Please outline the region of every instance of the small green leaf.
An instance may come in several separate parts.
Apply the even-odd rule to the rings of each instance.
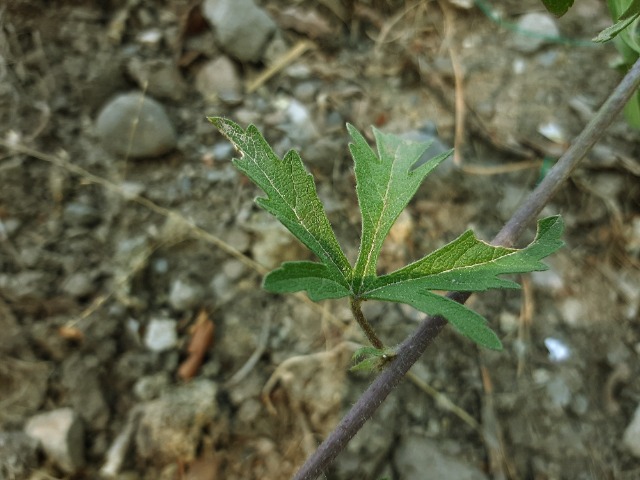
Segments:
[[[640,17],[640,13],[636,13],[635,15],[619,20],[613,25],[601,31],[597,36],[592,39],[593,42],[599,43],[603,43],[611,40],[621,33],[621,32],[637,19]]]
[[[492,288],[519,288],[518,284],[512,281],[498,278],[497,274],[520,273],[549,269],[540,260],[559,249],[563,244],[560,238],[563,231],[563,223],[559,215],[539,220],[536,238],[530,245],[522,250],[493,246],[476,238],[472,231],[467,231],[455,240],[423,258],[401,269],[378,278],[362,296],[368,298],[380,288],[390,285],[403,285],[413,290],[421,289],[459,291],[480,291]]]
[[[362,232],[360,249],[354,270],[353,283],[353,290],[357,293],[365,283],[375,278],[377,261],[384,241],[394,222],[413,196],[425,177],[429,173],[450,155],[451,151],[444,153],[413,169],[414,165],[428,148],[432,142],[420,143],[406,140],[394,135],[383,133],[373,127],[378,150],[377,156],[356,128],[348,123],[347,128],[354,142],[349,145],[355,164],[356,188],[362,219]]]
[[[256,203],[273,215],[305,245],[320,258],[333,277],[340,277],[342,285],[347,285],[351,272],[351,268],[336,238],[317,194],[313,178],[305,168],[298,154],[293,151],[288,152],[282,160],[278,158],[255,126],[250,125],[246,131],[232,121],[219,117],[208,117],[209,121],[214,124],[223,135],[229,139],[242,154],[242,158],[234,160],[234,165],[246,175],[268,195],[257,199]]]
[[[565,14],[568,10],[573,4],[575,0],[541,0],[547,10],[551,13],[559,17]]]
[[[271,272],[265,277],[263,285],[266,290],[276,293],[296,292],[306,290],[310,299],[316,301],[346,297],[350,295],[350,291],[341,276],[337,275],[330,269],[326,265],[314,262],[302,261],[298,262],[285,262],[277,269]]]
[[[363,347],[356,350],[352,357],[352,361],[359,362],[349,369],[352,371],[381,371],[397,354],[395,350],[391,348],[378,349],[374,347]]]

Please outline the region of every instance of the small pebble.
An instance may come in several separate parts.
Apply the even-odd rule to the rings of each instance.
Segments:
[[[215,103],[218,99],[228,105],[236,105],[242,101],[242,84],[235,65],[227,56],[221,56],[216,59],[208,62],[197,73],[195,81],[196,88],[207,102]]]
[[[514,34],[513,45],[515,49],[524,53],[530,53],[535,51],[551,38],[559,37],[559,30],[554,19],[551,15],[544,13],[533,12],[523,15],[517,23],[517,29],[519,33]]]
[[[270,38],[276,30],[276,24],[264,10],[255,4],[253,0],[205,0],[202,6],[203,17],[213,26],[218,46],[238,60],[243,61],[255,62],[260,60]]]
[[[64,282],[62,287],[63,291],[76,298],[84,298],[92,294],[95,290],[95,285],[89,273],[85,272],[76,272],[69,276]]]
[[[119,95],[106,104],[99,114],[95,124],[96,132],[106,149],[117,155],[121,155],[133,158],[158,157],[174,149],[177,141],[176,133],[162,105],[154,99],[138,92]]]
[[[558,363],[563,362],[569,359],[571,355],[571,351],[569,347],[562,341],[558,339],[552,337],[548,337],[544,339],[544,343],[548,350],[549,354],[549,360],[553,362]]]
[[[158,465],[180,462],[192,462],[197,454],[205,427],[214,421],[218,409],[216,401],[217,386],[214,382],[202,379],[190,382],[165,393],[157,399],[140,406],[141,411],[139,423],[135,436],[135,450],[139,458],[144,461],[154,460]]]
[[[169,295],[169,302],[172,308],[178,311],[184,311],[192,309],[198,306],[202,299],[203,295],[202,288],[196,283],[189,280],[178,279],[172,283]]]
[[[151,320],[147,326],[144,338],[144,343],[146,347],[153,351],[158,352],[164,351],[173,348],[177,342],[177,334],[176,332],[177,322],[170,319],[155,318]]]
[[[31,437],[39,441],[49,459],[69,475],[78,471],[84,464],[84,430],[81,420],[71,408],[62,408],[52,411],[36,415],[29,419],[25,427],[25,432]]]

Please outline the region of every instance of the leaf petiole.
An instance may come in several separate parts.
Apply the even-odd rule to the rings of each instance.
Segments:
[[[369,341],[376,349],[381,350],[385,349],[384,345],[375,332],[370,324],[366,319],[362,311],[361,306],[362,300],[350,296],[350,305],[352,313],[354,317],[364,332],[367,337]]]

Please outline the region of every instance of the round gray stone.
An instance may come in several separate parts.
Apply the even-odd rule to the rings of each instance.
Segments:
[[[532,12],[522,16],[517,23],[518,31],[521,32],[516,34],[513,40],[513,45],[515,49],[525,53],[533,52],[540,48],[549,39],[559,36],[559,30],[554,18],[550,15],[544,13]]]
[[[174,149],[176,145],[176,133],[162,105],[155,100],[138,92],[133,92],[119,95],[107,103],[100,112],[96,121],[96,131],[105,148],[115,154],[133,158],[157,157]]]

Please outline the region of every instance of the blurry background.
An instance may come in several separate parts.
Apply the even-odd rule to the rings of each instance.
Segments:
[[[316,177],[319,192],[345,250],[355,259],[360,226],[345,124],[350,121],[372,139],[370,125],[419,140],[435,139],[438,148],[456,147],[456,155],[431,175],[393,228],[379,265],[388,272],[474,228],[481,238],[490,239],[589,120],[621,77],[612,67],[619,56],[612,45],[591,45],[589,39],[612,22],[602,1],[582,0],[561,20],[547,15],[540,1],[265,0],[125,0],[63,1],[11,0],[0,5],[0,479],[92,478],[159,479],[288,479],[366,387],[370,378],[347,372],[355,343],[365,342],[344,300],[312,305],[302,296],[275,296],[260,290],[261,275],[284,260],[309,256],[294,238],[252,202],[259,191],[231,166],[232,148],[205,119],[205,115],[224,115],[244,126],[255,123],[280,155],[295,147]],[[448,327],[339,459],[327,478],[342,479],[630,479],[639,477],[640,415],[631,423],[640,399],[639,368],[640,240],[639,135],[620,117],[544,213],[564,215],[567,247],[548,260],[551,270],[518,279],[524,290],[474,295],[468,305],[485,315],[506,345],[503,353],[481,351]],[[369,303],[364,311],[389,346],[402,341],[422,318],[416,311],[396,305]]]

